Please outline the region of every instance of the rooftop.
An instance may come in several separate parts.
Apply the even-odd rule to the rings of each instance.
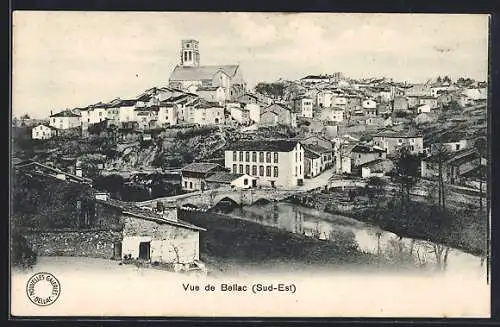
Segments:
[[[327,152],[331,152],[326,148],[316,144],[304,144],[304,149],[306,149],[311,152],[318,154],[322,154]]]
[[[213,76],[219,71],[221,71],[231,77],[235,75],[239,67],[238,65],[214,65],[194,67],[188,67],[177,65],[174,69],[170,77],[170,81],[181,81],[188,80],[186,81],[201,80],[212,80]]]
[[[180,169],[183,172],[189,172],[206,173],[211,171],[221,166],[217,165],[219,164],[211,163],[192,163]]]
[[[422,133],[419,132],[415,130],[406,130],[400,131],[388,129],[380,131],[372,136],[376,137],[380,137],[397,138],[409,138],[422,137]],[[393,120],[395,120],[394,117]]]
[[[306,158],[313,159],[317,159],[321,157],[321,156],[311,151],[306,148],[304,148],[304,157]]]
[[[74,113],[69,110],[65,110],[58,113],[52,115],[49,117],[80,117],[80,115]]]
[[[194,230],[202,231],[206,231],[206,229],[197,226],[181,220],[172,220],[164,218],[163,216],[153,211],[141,208],[133,204],[113,199],[109,199],[107,200],[96,200],[96,202],[118,209],[124,214],[133,216],[142,219],[154,221],[161,224],[169,224],[174,226],[181,227]]]
[[[382,149],[374,146],[361,145],[360,144],[356,145],[355,145],[353,149],[350,151],[357,153],[383,153],[386,151]]]
[[[292,151],[296,146],[300,142],[296,140],[284,139],[277,139],[273,140],[255,140],[241,141],[235,142],[229,145],[226,150],[231,150],[235,151],[239,150],[260,151],[288,152]]]
[[[227,172],[216,172],[216,173],[212,175],[207,178],[206,179],[207,182],[226,183],[230,183],[238,178],[242,176],[244,176],[244,174],[235,174]]]

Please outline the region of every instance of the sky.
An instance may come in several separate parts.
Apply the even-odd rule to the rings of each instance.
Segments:
[[[309,74],[323,74],[340,72],[349,77],[389,77],[399,81],[420,82],[445,74],[454,79],[463,76],[485,81],[488,73],[488,15],[416,14],[268,13],[182,13],[150,12],[17,12],[13,14],[13,32],[12,95],[13,117],[26,113],[35,118],[42,118],[64,109],[85,106],[101,101],[106,102],[118,97],[123,98],[136,96],[148,88],[167,86],[170,73],[180,60],[181,39],[195,39],[199,41],[201,64],[239,64],[250,88],[260,81],[272,82],[280,79],[297,79]]]

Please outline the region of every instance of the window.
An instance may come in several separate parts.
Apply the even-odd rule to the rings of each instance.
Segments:
[[[193,186],[192,182],[189,182],[189,188],[192,189],[193,187]]]
[[[244,179],[244,184],[245,186],[248,185],[248,179]],[[248,166],[247,165],[247,167],[248,167]]]
[[[297,163],[297,152],[295,152],[295,160]]]
[[[243,174],[243,166],[241,163],[239,166],[239,173],[242,174]]]
[[[38,137],[39,136],[39,132],[36,132],[36,136]]]
[[[245,161],[249,162],[250,160],[250,153],[247,151],[245,154]]]
[[[252,175],[255,176],[257,175],[257,167],[258,166],[254,165],[252,167]]]
[[[100,110],[99,112],[99,116],[102,116],[102,112]]]
[[[379,156],[380,157],[382,157],[382,153],[380,151]]]
[[[264,152],[259,152],[259,162],[264,162]]]
[[[266,176],[270,177],[271,175],[271,166],[267,166],[266,169]]]
[[[456,150],[459,150],[460,149],[460,145],[458,144],[456,144]]]
[[[256,152],[252,152],[252,162],[257,162],[257,156]]]
[[[274,152],[274,163],[278,163],[278,152]]]
[[[274,167],[274,177],[278,177],[278,167]]]
[[[361,154],[358,154],[358,158],[360,159],[361,158]]]
[[[271,152],[267,152],[266,155],[266,163],[270,163],[271,161]]]
[[[233,161],[237,161],[237,152],[235,151],[233,151]]]
[[[237,173],[237,165],[235,164],[233,164],[233,173]]]
[[[300,152],[299,155],[299,161],[302,162],[302,152]]]
[[[303,166],[299,166],[299,175],[303,174],[302,173],[302,169],[300,168]]]
[[[264,176],[264,166],[259,166],[259,174],[260,176]]]
[[[250,165],[246,165],[245,168],[245,172],[248,176],[250,173]]]
[[[241,150],[239,153],[239,161],[243,161],[243,153]]]

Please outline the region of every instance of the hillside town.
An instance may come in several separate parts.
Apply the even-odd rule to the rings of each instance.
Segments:
[[[13,172],[20,187],[14,193],[14,215],[18,209],[27,241],[38,255],[88,256],[159,265],[173,265],[175,271],[223,266],[219,249],[241,246],[230,242],[243,228],[250,233],[263,224],[305,237],[297,242],[311,248],[308,239],[314,239],[319,262],[327,261],[327,253],[341,253],[380,254],[380,235],[377,250],[363,249],[334,228],[326,231],[315,225],[294,222],[294,227],[282,227],[278,221],[262,224],[246,208],[255,207],[276,208],[283,202],[329,214],[343,215],[388,231],[401,237],[434,242],[433,258],[411,260],[445,262],[450,247],[484,258],[486,254],[488,138],[487,129],[488,84],[465,76],[454,80],[447,76],[430,76],[428,81],[417,84],[385,77],[355,79],[338,72],[314,72],[295,80],[262,81],[250,89],[245,79],[245,67],[231,63],[224,65],[203,65],[198,40],[189,39],[180,41],[180,60],[163,85],[154,86],[130,98],[96,99],[96,103],[76,108],[53,108],[49,117],[39,121],[26,115],[12,119]],[[270,256],[283,257],[278,245],[261,241],[267,252],[260,257],[263,262]],[[243,224],[258,223],[255,227],[233,226],[227,222],[239,209]],[[318,250],[325,240],[338,251]],[[210,215],[225,216],[218,223],[205,217]],[[295,215],[305,215],[301,209],[294,209]],[[52,219],[57,211],[65,218]]]

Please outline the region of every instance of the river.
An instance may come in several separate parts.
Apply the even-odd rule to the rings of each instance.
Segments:
[[[402,237],[373,225],[367,224],[345,216],[325,212],[286,202],[273,202],[269,203],[232,208],[230,212],[224,213],[236,218],[248,220],[300,234],[325,240],[332,240],[339,237],[345,239],[354,240],[357,244],[359,250],[365,252],[392,259],[404,257],[418,267],[445,267],[446,271],[469,273],[479,276],[486,276],[487,264],[478,257],[457,249],[436,244],[432,242]],[[442,253],[437,256],[436,251]]]

